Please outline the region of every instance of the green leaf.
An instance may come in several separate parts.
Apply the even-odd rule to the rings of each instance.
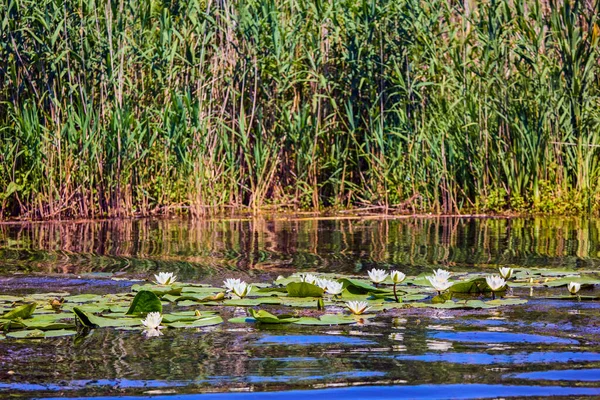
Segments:
[[[480,294],[486,292],[490,292],[491,290],[487,284],[485,278],[475,278],[475,279],[468,281],[456,283],[449,288],[449,292],[455,293]]]
[[[77,331],[73,330],[61,329],[62,330],[58,330],[48,331],[44,333],[45,338],[60,337],[77,335]]]
[[[528,302],[526,299],[514,298],[506,298],[504,299],[499,299],[491,300],[484,303],[486,304],[496,306],[517,305],[524,304]]]
[[[161,296],[166,294],[177,295],[181,295],[183,287],[171,286],[164,286],[148,284],[144,285],[139,285],[137,284],[132,286],[132,291],[137,292],[145,291],[149,291],[157,295],[157,296]]]
[[[269,304],[276,305],[283,303],[279,298],[265,297],[261,297],[259,298],[250,298],[234,299],[230,299],[226,300],[221,303],[212,302],[210,303],[204,303],[207,305],[214,305],[237,306],[257,306],[265,304]]]
[[[359,318],[352,316],[340,314],[327,314],[320,317],[319,319],[310,317],[303,317],[293,323],[300,325],[340,325],[353,324],[357,323]]]
[[[75,314],[78,321],[85,327],[90,328],[94,328],[98,326],[95,324],[90,320],[90,316],[89,316],[82,310],[78,307],[73,307],[73,311]]]
[[[313,284],[305,282],[292,282],[287,285],[287,291],[289,296],[294,297],[322,297],[323,293],[323,289]]]
[[[141,315],[146,314],[152,312],[157,312],[162,313],[162,304],[160,300],[154,292],[144,290],[138,292],[138,293],[133,300],[129,309],[127,312],[128,315]]]
[[[25,320],[21,322],[29,329],[52,330],[58,330],[75,328],[75,323],[73,322],[70,323],[66,322],[56,322],[40,320]]]
[[[452,293],[446,292],[447,293],[443,293],[432,298],[432,301],[431,299],[432,304],[438,304],[443,303],[447,301],[452,299]]]
[[[170,323],[169,324],[165,323],[164,325],[172,328],[197,328],[216,325],[223,323],[223,319],[217,315],[213,315],[215,316],[211,316],[204,318],[200,318],[193,321],[181,321]]]
[[[4,314],[0,318],[5,319],[13,320],[18,318],[25,319],[30,318],[37,306],[37,303],[33,302],[33,303],[26,304],[18,307]]]
[[[337,281],[342,283],[345,290],[352,294],[358,294],[381,293],[390,293],[390,291],[386,289],[379,289],[369,284],[359,280],[347,278],[342,278]]]
[[[80,294],[82,295],[69,296],[64,298],[65,302],[76,303],[84,303],[98,301],[103,297],[98,295],[92,294]]]
[[[40,330],[20,330],[22,331],[11,332],[7,333],[6,336],[11,338],[24,339],[37,339],[46,337],[44,331]]]
[[[282,315],[276,316],[264,310],[258,310],[250,309],[249,311],[253,318],[257,321],[262,323],[271,324],[282,324],[294,322],[299,319],[289,315]]]

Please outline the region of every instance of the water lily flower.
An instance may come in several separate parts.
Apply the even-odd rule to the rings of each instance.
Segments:
[[[405,274],[399,271],[397,271],[393,270],[395,271],[391,271],[390,276],[393,282],[396,284],[403,282],[405,280],[406,276]]]
[[[241,280],[240,279],[236,279],[230,278],[223,281],[225,289],[226,287],[227,292],[232,292],[235,285],[239,285],[241,282]]]
[[[327,279],[317,278],[313,284],[319,287],[324,290],[326,290],[331,281]]]
[[[437,290],[439,294],[452,286],[452,283],[447,280],[447,278],[443,278],[439,276],[434,275],[432,276],[428,276],[426,277],[427,279],[433,287]]]
[[[405,274],[399,271],[393,270],[395,271],[391,271],[390,276],[394,284],[393,287],[394,299],[395,297],[396,302],[400,302],[397,294],[397,284],[398,284],[405,280],[406,276]]]
[[[157,275],[154,275],[157,284],[162,285],[169,285],[174,283],[177,279],[177,277],[171,272],[161,272]]]
[[[327,285],[326,290],[327,293],[334,295],[338,295],[342,293],[343,289],[343,284],[335,281],[330,280]]]
[[[387,272],[381,269],[373,269],[369,271],[368,272],[369,278],[376,284],[378,284],[382,282],[387,278],[388,274]]]
[[[433,271],[434,276],[437,280],[442,281],[448,281],[449,277],[450,279],[451,274],[450,272],[442,269],[438,269]]]
[[[149,313],[148,313],[145,319],[141,321],[145,328],[149,330],[155,329],[157,330],[162,328],[160,325],[162,321],[162,315],[158,312],[151,312]]]
[[[250,293],[252,289],[252,285],[247,284],[247,283],[243,281],[238,283],[237,283],[233,286],[232,290],[234,294],[241,298],[245,297],[246,296]]]
[[[315,275],[308,273],[306,274],[301,276],[300,278],[302,282],[305,282],[311,284],[315,284],[317,278]]]
[[[491,275],[486,277],[486,282],[490,288],[493,292],[498,291],[503,288],[506,284],[506,281],[501,276],[497,275]]]
[[[486,277],[486,282],[492,291],[492,298],[495,299],[495,292],[500,290],[505,287],[506,283],[505,279],[504,279],[498,275],[491,275]]]
[[[569,291],[572,295],[576,294],[580,289],[581,288],[581,284],[574,282],[570,282],[567,287]]]
[[[368,307],[368,302],[364,301],[350,301],[346,303],[346,305],[353,314],[358,315],[362,314],[367,311],[371,307]]]
[[[513,269],[508,267],[501,267],[500,269],[499,267],[499,272],[503,279],[504,278],[506,280],[510,279],[513,273]]]

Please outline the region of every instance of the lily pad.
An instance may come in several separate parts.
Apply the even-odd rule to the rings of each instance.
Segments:
[[[97,301],[103,298],[101,296],[94,294],[82,294],[80,295],[68,296],[64,298],[65,302],[78,303],[84,303]]]
[[[223,319],[220,316],[216,315],[215,316],[211,316],[204,318],[200,318],[193,321],[182,321],[166,324],[164,325],[172,328],[197,328],[210,326],[217,325],[223,323]]]
[[[162,313],[162,304],[160,300],[156,294],[150,291],[142,290],[144,291],[139,291],[132,302],[127,314],[132,315],[139,315],[146,314],[152,312],[157,312]]]
[[[17,307],[1,316],[2,319],[7,319],[11,320],[20,318],[21,319],[25,319],[30,318],[37,306],[37,303],[34,302]]]
[[[390,291],[386,289],[380,289],[373,286],[365,282],[359,280],[347,278],[343,278],[337,281],[343,284],[344,289],[353,294],[358,294],[381,293],[390,293]]]
[[[252,316],[256,321],[267,324],[282,324],[294,322],[298,321],[298,319],[290,315],[282,315],[276,316],[264,310],[258,310],[250,309],[249,311]]]
[[[310,317],[303,317],[293,323],[300,325],[341,325],[354,324],[358,322],[356,317],[347,315],[339,314],[325,314],[318,319]]]
[[[322,297],[324,291],[319,287],[313,284],[305,282],[291,282],[286,286],[287,290],[289,296],[302,298],[307,297]]]
[[[211,302],[204,304],[209,305],[215,305],[238,306],[257,306],[265,304],[273,304],[273,305],[282,303],[281,299],[277,298],[269,297],[262,297],[258,298],[252,298],[232,299],[226,300],[221,303]]]
[[[154,285],[150,284],[142,285],[137,284],[132,286],[132,291],[136,292],[145,291],[149,291],[159,296],[168,294],[175,295],[181,295],[183,287],[172,286],[168,286]]]
[[[44,331],[35,329],[37,330],[23,330],[12,332],[7,333],[6,336],[10,338],[25,339],[36,339],[45,338],[45,334]]]
[[[77,331],[73,330],[63,329],[59,330],[48,331],[44,333],[45,338],[60,337],[77,335]]]

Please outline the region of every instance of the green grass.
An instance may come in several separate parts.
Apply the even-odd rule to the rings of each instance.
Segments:
[[[364,205],[418,212],[497,211],[507,210],[558,213],[583,213],[600,211],[600,83],[598,2],[496,1],[454,3],[443,0],[235,0],[231,1],[37,0],[8,0],[0,4],[0,203],[2,217],[20,216],[28,218],[107,217],[183,212],[198,216],[232,207],[257,210],[273,204],[305,209],[340,208]]]

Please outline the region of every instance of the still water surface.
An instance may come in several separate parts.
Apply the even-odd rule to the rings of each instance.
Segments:
[[[565,397],[600,397],[600,308],[597,302],[555,301],[536,299],[535,294],[526,305],[475,311],[413,309],[393,317],[383,314],[363,325],[325,327],[290,325],[282,326],[226,324],[195,330],[165,330],[165,336],[144,339],[138,332],[97,329],[85,337],[36,340],[0,340],[0,397],[24,398],[146,396],[169,399],[176,393],[190,398],[199,393],[213,393],[200,399],[294,398],[430,398]],[[494,271],[500,266],[541,266],[593,271],[600,269],[600,220],[583,219],[331,219],[274,218],[266,219],[203,221],[150,220],[18,225],[0,225],[0,294],[21,294],[56,291],[109,293],[129,290],[133,279],[147,279],[156,271],[173,271],[183,280],[218,284],[229,276],[262,283],[297,271],[310,271],[364,274],[372,267],[395,268],[413,275],[440,266],[455,271]],[[234,309],[225,319],[244,311]]]

